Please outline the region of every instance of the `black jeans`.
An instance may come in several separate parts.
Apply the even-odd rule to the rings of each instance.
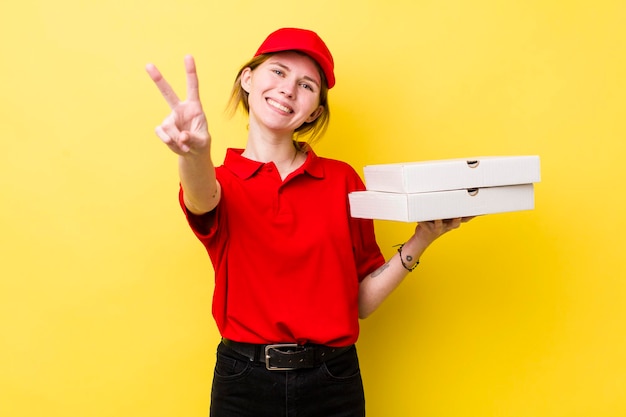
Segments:
[[[251,361],[221,343],[218,347],[211,398],[210,417],[365,417],[365,404],[363,387],[356,349],[355,347],[315,368],[290,371],[273,371],[267,370],[264,363]]]

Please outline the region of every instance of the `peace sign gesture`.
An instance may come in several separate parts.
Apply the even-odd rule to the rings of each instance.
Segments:
[[[192,56],[188,55],[184,59],[187,78],[187,98],[182,102],[154,64],[146,64],[146,70],[166,101],[172,111],[155,130],[158,137],[174,152],[179,155],[184,156],[190,153],[195,154],[208,152],[210,147],[210,136],[205,115],[200,100],[195,62]]]

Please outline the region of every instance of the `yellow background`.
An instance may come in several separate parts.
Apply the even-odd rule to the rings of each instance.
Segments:
[[[245,144],[245,123],[240,116],[229,121],[223,112],[235,72],[270,31],[281,26],[301,26],[319,31],[335,55],[338,84],[331,92],[332,127],[316,149],[319,154],[348,161],[360,172],[365,164],[491,155],[540,154],[543,180],[536,187],[536,210],[481,217],[439,240],[424,256],[420,265],[374,316],[362,322],[360,349],[369,416],[484,417],[607,417],[626,415],[625,182],[626,10],[625,1],[457,0],[263,2],[253,1],[24,0],[0,5],[0,191],[0,417],[61,416],[193,417],[206,416],[217,335],[210,313],[212,270],[203,248],[188,229],[178,207],[176,159],[152,132],[169,110],[144,71],[146,62],[155,62],[184,96],[183,54],[197,57],[202,95],[214,138],[215,160],[221,162],[226,147]],[[413,225],[378,221],[378,239],[386,255],[411,234]]]

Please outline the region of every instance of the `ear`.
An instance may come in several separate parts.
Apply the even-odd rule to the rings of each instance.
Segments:
[[[317,119],[323,112],[324,108],[325,107],[321,105],[307,118],[306,123],[311,123]]]
[[[240,79],[242,89],[245,91],[249,94],[250,93],[251,85],[252,70],[248,67],[247,67],[243,69]]]

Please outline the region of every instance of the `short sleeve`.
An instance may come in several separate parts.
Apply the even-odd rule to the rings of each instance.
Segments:
[[[215,234],[217,230],[219,205],[212,211],[201,215],[197,215],[189,211],[184,202],[184,191],[181,185],[179,192],[179,203],[186,217],[188,223],[197,238],[204,242],[212,238]]]

